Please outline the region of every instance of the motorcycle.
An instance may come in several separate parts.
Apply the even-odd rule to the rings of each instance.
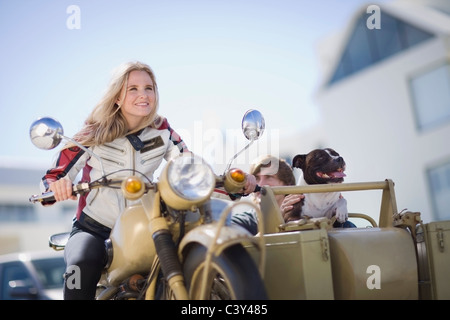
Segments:
[[[116,177],[117,172],[103,173],[101,178],[95,181],[79,183],[73,186],[73,194],[81,195],[98,188],[120,188],[124,197],[137,202],[123,211],[113,227],[109,238],[104,242],[108,260],[97,288],[96,300],[119,300],[128,299],[147,300],[162,299],[191,300],[217,299],[221,300],[236,299],[257,300],[268,299],[262,277],[264,273],[265,257],[264,237],[255,237],[243,229],[230,225],[230,213],[244,202],[227,200],[212,196],[215,190],[224,190],[229,194],[237,194],[246,183],[246,175],[241,169],[231,167],[233,160],[259,138],[265,127],[264,118],[258,110],[248,110],[242,120],[242,130],[249,143],[231,159],[223,175],[216,175],[211,168],[201,157],[188,153],[167,162],[161,173],[157,182],[152,181],[143,174],[132,169],[126,179]],[[90,150],[64,135],[62,125],[53,118],[44,117],[33,122],[30,128],[30,139],[36,147],[47,150],[53,149],[64,139],[77,145],[102,163],[101,159]],[[63,250],[70,233],[60,233],[50,237],[49,244],[54,250]],[[52,191],[38,195],[32,195],[28,201],[45,205],[55,202]],[[247,250],[249,245],[259,252],[259,264]],[[262,221],[262,214],[258,206],[246,201],[246,206],[252,206]]]

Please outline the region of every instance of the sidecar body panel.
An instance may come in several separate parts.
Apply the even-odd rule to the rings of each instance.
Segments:
[[[329,236],[334,292],[335,299],[356,299],[360,300],[391,299],[399,300],[408,299],[418,299],[418,273],[414,243],[412,237],[404,228],[342,228],[329,230],[328,235]]]
[[[266,260],[264,278],[269,299],[286,300],[313,299],[333,299],[333,286],[327,233],[324,229],[313,230],[265,234]],[[259,254],[254,247],[247,248],[257,262]]]
[[[418,238],[417,245],[420,262],[419,266],[421,281],[421,299],[427,299],[450,300],[450,278],[449,274],[450,258],[450,221],[437,221],[418,226],[417,231]]]
[[[409,232],[401,228],[380,228],[353,228],[319,229],[267,234],[264,236],[266,249],[266,264],[264,278],[266,289],[270,299],[296,300],[311,299],[361,300],[392,299],[398,300],[409,299],[418,299],[418,274],[414,242]],[[253,248],[247,248],[256,259],[258,252]]]

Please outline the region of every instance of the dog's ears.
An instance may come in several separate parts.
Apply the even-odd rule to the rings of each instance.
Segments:
[[[304,166],[306,159],[307,154],[298,154],[293,158],[292,165],[293,167],[302,169]]]

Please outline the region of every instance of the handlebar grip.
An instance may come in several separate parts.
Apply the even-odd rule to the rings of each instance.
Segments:
[[[48,191],[50,192],[46,192],[40,195],[32,195],[29,199],[30,202],[34,203],[39,202],[43,205],[50,205],[55,203],[56,202],[53,191]]]
[[[250,194],[238,193],[231,193],[229,194],[232,200],[234,200],[238,198],[244,197],[249,195]],[[262,186],[257,185],[256,186],[253,192],[260,192],[262,188],[260,187]]]
[[[49,192],[42,193],[41,195],[32,195],[29,199],[30,202],[33,203],[39,202],[43,205],[50,205],[55,203],[56,202],[53,191],[49,191]],[[89,183],[84,182],[76,185],[71,186],[73,190],[71,195],[75,195],[82,194],[89,191],[91,187],[90,187]]]

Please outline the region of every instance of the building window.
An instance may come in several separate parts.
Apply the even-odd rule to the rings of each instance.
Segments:
[[[450,162],[445,163],[445,164],[429,169],[427,173],[428,177],[434,213],[437,221],[448,220],[450,219]]]
[[[0,204],[0,222],[33,221],[37,221],[37,215],[34,207],[30,205],[14,204]]]
[[[366,23],[369,16],[365,13],[358,19],[354,27],[353,31],[343,52],[340,60],[333,75],[329,81],[328,86],[336,82],[393,55],[433,37],[433,34],[420,29],[381,11],[381,18],[380,29],[368,29]]]
[[[63,216],[74,216],[77,211],[77,205],[75,204],[66,204],[68,205],[63,205],[61,211],[60,211]]]
[[[410,79],[410,87],[416,119],[416,124],[419,130],[422,130],[437,126],[438,125],[450,121],[450,63],[444,63],[433,69],[415,76]]]

